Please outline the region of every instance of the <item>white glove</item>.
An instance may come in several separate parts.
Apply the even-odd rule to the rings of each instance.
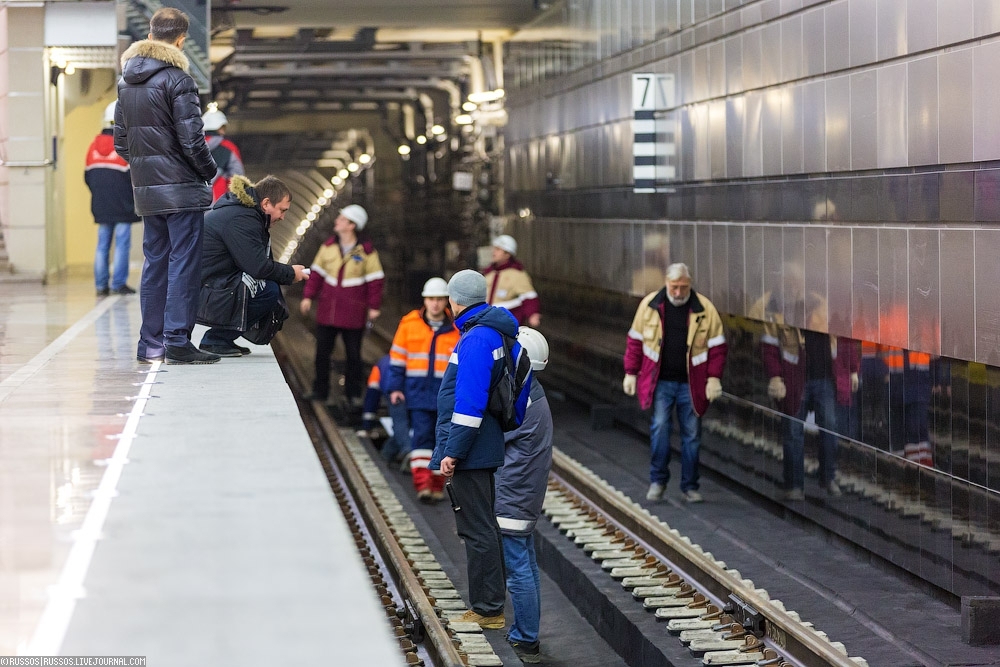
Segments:
[[[722,389],[721,382],[719,378],[709,377],[706,384],[706,397],[711,403],[722,395]]]
[[[850,375],[851,391],[856,392],[859,387],[859,377],[857,372],[852,372]]]
[[[768,387],[768,395],[773,399],[780,401],[786,396],[786,388],[781,376],[776,376],[771,378]]]
[[[637,375],[626,374],[622,382],[623,392],[629,396],[634,396],[636,392],[637,380]]]

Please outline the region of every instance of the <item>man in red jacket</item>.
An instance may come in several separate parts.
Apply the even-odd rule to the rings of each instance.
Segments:
[[[106,107],[103,118],[104,128],[91,143],[87,153],[85,171],[85,181],[91,192],[91,208],[94,220],[98,225],[98,241],[95,256],[94,271],[97,296],[106,296],[112,293],[124,295],[134,294],[135,290],[126,284],[128,276],[131,241],[131,225],[142,219],[136,214],[128,163],[117,154],[114,147],[113,129],[116,100]],[[114,239],[114,257],[109,271],[109,256],[111,252],[112,239]]]
[[[647,295],[639,305],[629,332],[624,362],[625,374],[623,389],[628,396],[636,395],[637,389],[642,409],[654,408],[650,432],[652,456],[647,500],[661,499],[669,476],[671,414],[675,405],[682,436],[681,492],[688,503],[702,502],[698,487],[698,453],[700,442],[700,419],[710,403],[722,395],[721,379],[727,354],[727,347],[721,319],[714,305],[704,296],[695,292],[687,265],[678,262],[667,267],[665,288]]]

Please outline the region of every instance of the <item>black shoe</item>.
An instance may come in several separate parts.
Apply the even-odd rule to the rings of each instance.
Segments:
[[[127,285],[124,285],[114,290],[114,293],[121,295],[128,295],[135,294],[136,290],[132,288]]]
[[[201,351],[189,343],[187,346],[166,346],[166,364],[209,364],[218,362],[221,358],[219,355]]]
[[[541,663],[541,656],[539,648],[539,642],[527,643],[515,641],[508,639],[508,643],[512,646],[518,658],[524,663],[533,664],[537,664]]]
[[[251,349],[249,348],[237,345],[234,342],[233,347],[239,350],[241,354],[245,356],[251,354]]]
[[[105,287],[105,288],[98,289],[96,292],[96,296],[99,297],[104,297],[109,296],[110,292],[109,288]]]
[[[223,357],[239,357],[243,356],[243,353],[239,347],[234,345],[210,344],[200,344],[199,349],[205,352]]]
[[[164,356],[154,357],[145,357],[141,355],[137,355],[137,361],[141,364],[151,364],[157,362],[164,362]]]

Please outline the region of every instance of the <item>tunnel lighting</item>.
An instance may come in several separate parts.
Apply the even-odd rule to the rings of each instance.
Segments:
[[[359,156],[358,161],[360,164],[365,165],[369,163],[372,159],[370,155],[366,153],[364,153]]]
[[[325,197],[319,197],[317,200],[317,204],[322,207],[323,206],[327,205],[327,204],[329,200]]]
[[[346,179],[350,176],[350,172],[346,169],[341,169],[338,173],[338,174],[342,179]]]
[[[426,144],[427,140],[426,136],[422,135],[416,137],[416,142],[421,145],[422,145]]]
[[[442,125],[436,124],[431,127],[432,133],[436,136],[445,134],[446,132],[445,128]]]
[[[71,75],[75,74],[76,70],[75,66],[71,65],[69,65],[65,68],[65,72],[67,75]]]
[[[311,211],[307,213],[306,218],[310,221],[314,221],[316,218],[316,213],[315,213]]]
[[[340,186],[343,182],[343,178],[338,175],[336,175],[330,178],[332,184],[335,186]]]
[[[459,125],[468,125],[472,124],[473,120],[471,116],[467,114],[461,114],[455,117],[455,123]]]
[[[317,214],[321,211],[321,206],[318,204],[314,204],[310,209],[312,213]]]
[[[462,104],[462,109],[467,112],[475,111],[478,107],[476,103],[467,101]]]
[[[489,91],[485,91],[477,93],[472,93],[468,95],[468,101],[478,104],[495,101],[503,98],[505,93],[503,89],[499,89]]]
[[[293,250],[297,248],[299,243],[295,240],[293,240],[288,243],[287,249],[289,250]]]
[[[518,210],[518,216],[523,219],[528,218],[531,214],[531,212],[529,208],[525,207]]]
[[[323,196],[328,199],[332,198],[335,194],[333,190],[328,188],[323,191]]]
[[[410,146],[403,144],[398,147],[397,151],[400,155],[405,156],[409,155],[411,151]]]
[[[347,167],[348,171],[352,173],[356,172],[360,169],[359,165],[355,162],[351,162]]]

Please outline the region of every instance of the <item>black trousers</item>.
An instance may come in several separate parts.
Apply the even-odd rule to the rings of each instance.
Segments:
[[[336,340],[338,333],[342,336],[345,348],[346,359],[345,372],[345,394],[347,398],[361,398],[363,382],[362,374],[361,345],[365,329],[345,329],[321,325],[317,325],[316,330],[315,377],[313,385],[313,394],[319,398],[328,397],[330,386],[330,366]]]
[[[504,611],[506,589],[502,539],[494,512],[495,496],[494,471],[486,469],[476,470],[456,470],[452,480],[452,490],[462,510],[455,513],[457,533],[464,540],[466,549],[470,608],[483,616],[500,615]]]

